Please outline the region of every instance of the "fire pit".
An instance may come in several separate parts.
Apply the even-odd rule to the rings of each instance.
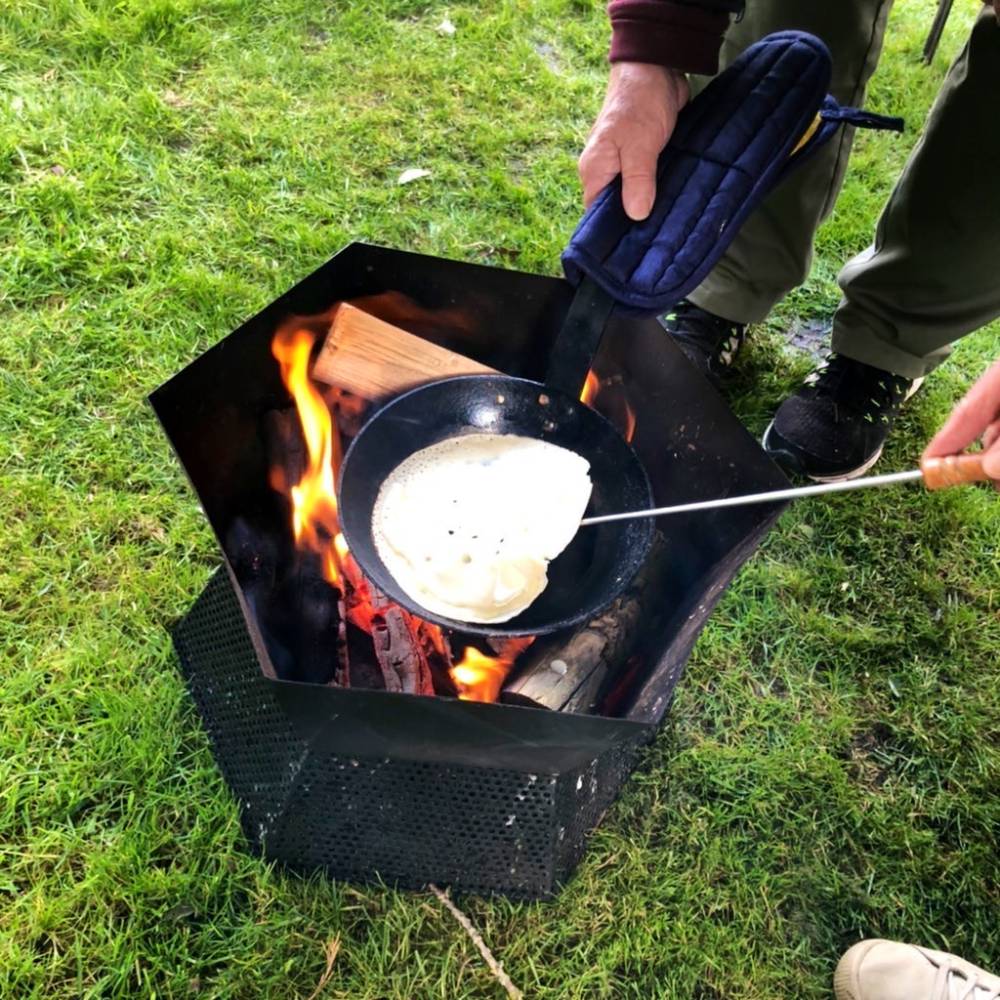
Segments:
[[[308,376],[338,303],[348,302],[422,339],[509,374],[538,379],[573,292],[565,281],[354,243],[153,393],[150,400],[199,497],[224,554],[223,566],[173,633],[179,659],[226,781],[238,799],[250,849],[299,870],[323,869],[335,877],[417,887],[433,881],[464,889],[535,898],[553,894],[580,860],[587,834],[611,803],[664,714],[694,640],[723,590],[781,512],[777,504],[661,520],[652,554],[629,588],[593,621],[553,636],[496,639],[441,629],[394,605],[365,582],[340,535],[333,484],[338,460],[372,403],[338,385],[323,385]],[[781,487],[788,484],[707,383],[692,369],[655,320],[613,317],[582,396],[633,442],[660,505]]]

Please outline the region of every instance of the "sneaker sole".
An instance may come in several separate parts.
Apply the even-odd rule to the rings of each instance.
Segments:
[[[860,477],[870,470],[880,459],[884,450],[884,444],[861,465],[848,471],[826,476],[822,476],[806,473],[806,478],[814,482],[825,484],[847,481]],[[903,405],[913,396],[923,383],[924,379],[920,378],[914,381],[903,400]],[[761,443],[765,450],[771,453],[768,443],[768,438],[774,427],[773,419],[769,424],[761,438]]]

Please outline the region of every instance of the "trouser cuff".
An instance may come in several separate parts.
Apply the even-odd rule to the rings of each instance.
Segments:
[[[835,316],[831,339],[832,351],[851,359],[911,380],[925,377],[947,358],[951,350],[950,345],[940,348],[927,355],[917,355],[885,340],[872,327],[853,322],[849,324],[840,318],[839,314]]]
[[[722,262],[686,299],[700,308],[731,322],[742,324],[758,323],[767,318],[774,306],[786,293],[787,289],[775,290],[763,289],[749,283],[744,279],[722,274]]]

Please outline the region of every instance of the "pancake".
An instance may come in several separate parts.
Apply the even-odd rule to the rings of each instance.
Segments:
[[[574,538],[592,493],[588,461],[573,451],[539,440],[514,435],[470,434],[448,439],[412,454],[391,472],[381,487],[373,510],[372,539],[386,568],[410,599],[434,614],[465,622],[496,623],[506,622],[530,606],[547,585],[547,566]]]

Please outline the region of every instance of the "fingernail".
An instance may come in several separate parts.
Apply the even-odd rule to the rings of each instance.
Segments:
[[[625,206],[626,214],[634,221],[642,221],[648,218],[652,205],[649,200],[638,201],[634,200],[631,203]]]

